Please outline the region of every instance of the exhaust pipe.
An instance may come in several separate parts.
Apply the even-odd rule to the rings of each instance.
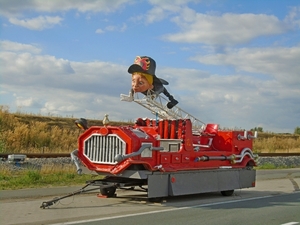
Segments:
[[[71,157],[71,161],[74,162],[75,165],[77,169],[77,173],[80,175],[82,174],[82,170],[80,166],[80,163],[77,156],[78,156],[78,149],[74,150],[74,151],[70,153]]]

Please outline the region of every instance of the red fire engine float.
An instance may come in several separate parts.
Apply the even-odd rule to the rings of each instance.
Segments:
[[[220,192],[225,196],[233,195],[234,189],[254,187],[255,183],[256,172],[254,168],[256,156],[252,151],[252,141],[258,134],[246,131],[220,130],[218,124],[206,124],[176,106],[171,109],[167,108],[164,103],[167,100],[160,96],[155,100],[150,96],[139,97],[135,96],[135,102],[148,109],[156,115],[156,119],[145,119],[139,118],[133,126],[93,126],[88,128],[86,120],[80,119],[76,121],[77,125],[85,130],[78,140],[78,149],[70,153],[79,174],[83,172],[91,172],[106,176],[102,179],[90,181],[82,189],[69,195],[42,203],[41,209],[52,205],[61,199],[90,190],[84,190],[88,185],[97,186],[103,196],[113,197],[118,188],[139,187],[147,192],[148,200],[155,200],[165,197],[211,192]]]

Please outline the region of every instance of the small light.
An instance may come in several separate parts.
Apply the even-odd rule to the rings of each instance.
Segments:
[[[75,123],[77,127],[83,130],[87,130],[88,129],[87,120],[83,118],[81,118],[77,120],[76,119]]]

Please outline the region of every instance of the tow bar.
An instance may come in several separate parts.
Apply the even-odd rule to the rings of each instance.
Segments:
[[[87,183],[85,186],[78,190],[74,192],[61,197],[55,197],[54,199],[47,201],[42,202],[42,206],[41,204],[40,208],[44,209],[51,206],[55,204],[59,201],[66,198],[80,194],[96,190],[99,190],[99,187],[86,190],[84,189],[91,185],[95,185],[100,186],[100,192],[101,190],[101,189],[106,191],[105,192],[107,197],[111,197],[114,195],[114,191],[113,194],[108,191],[111,190],[115,190],[115,184],[107,184],[102,181],[104,180],[93,180],[91,181],[87,181]]]

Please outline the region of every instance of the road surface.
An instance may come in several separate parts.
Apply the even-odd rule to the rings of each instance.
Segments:
[[[147,224],[164,225],[169,224],[176,225],[183,224],[187,225],[198,224],[213,224],[232,225],[236,224],[267,225],[293,225],[300,224],[300,169],[288,169],[284,170],[257,170],[257,180],[255,188],[236,190],[233,196],[227,197],[220,196],[220,193],[213,193],[174,197],[170,197],[159,203],[152,203],[147,201],[145,192],[117,190],[117,198],[98,198],[96,192],[79,195],[61,200],[56,204],[46,209],[39,208],[43,201],[50,200],[55,196],[60,196],[75,191],[79,187],[66,187],[47,189],[34,189],[11,191],[0,191],[0,224],[7,224],[103,224],[107,225],[112,224],[116,225],[121,224]]]

